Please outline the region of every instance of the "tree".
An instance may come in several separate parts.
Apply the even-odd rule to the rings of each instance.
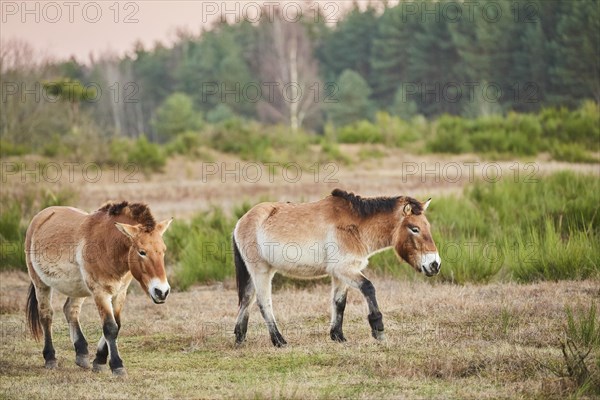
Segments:
[[[175,73],[178,81],[177,87],[179,91],[186,93],[192,97],[197,107],[203,112],[207,112],[221,104],[227,105],[234,113],[251,116],[256,112],[255,104],[245,98],[244,91],[248,84],[256,81],[253,77],[245,57],[243,43],[251,35],[246,25],[242,24],[232,26],[222,24],[214,27],[212,31],[203,32],[201,36],[197,38],[192,37],[184,38],[178,47],[181,54],[181,62]]]
[[[188,95],[179,92],[175,92],[165,99],[165,100],[157,110],[155,117],[152,123],[158,134],[163,138],[170,139],[183,132],[191,130],[196,130],[200,128],[203,123],[199,114],[194,108],[193,101]]]
[[[335,126],[340,127],[361,119],[371,119],[373,112],[373,105],[369,98],[372,91],[368,84],[362,76],[356,72],[351,70],[344,70],[337,81],[338,91],[337,102],[330,104],[327,110],[328,118],[333,122]]]
[[[552,78],[558,90],[559,99],[572,105],[584,98],[589,97],[594,98],[596,102],[600,102],[600,59],[599,55],[600,43],[600,6],[598,0],[573,1],[570,7],[566,7],[564,12],[558,22],[556,39],[552,44],[552,49],[557,53],[556,64],[551,70]]]
[[[378,28],[374,35],[371,57],[374,97],[381,107],[386,107],[394,101],[396,91],[403,82],[408,82],[408,73],[409,57],[408,52],[412,42],[416,28],[414,21],[405,19],[402,8],[398,6],[386,9],[377,24]]]
[[[460,110],[460,103],[462,91],[460,65],[460,56],[457,49],[452,40],[452,36],[448,27],[449,23],[446,18],[442,18],[437,22],[433,16],[425,16],[425,19],[415,23],[417,28],[412,35],[411,45],[408,50],[408,67],[407,74],[408,82],[415,87],[419,94],[418,100],[419,112],[426,116],[435,116],[443,113],[458,114]]]
[[[372,78],[371,55],[374,37],[377,30],[378,17],[374,8],[369,5],[365,11],[361,11],[356,3],[350,11],[327,36],[321,45],[316,49],[316,53],[323,67],[326,80],[332,80],[339,76],[346,69],[351,69],[359,73],[370,83]]]
[[[306,28],[305,22],[301,21],[294,22],[282,16],[280,10],[275,9],[271,18],[262,21],[259,27],[256,49],[256,56],[260,61],[258,73],[263,84],[267,83],[270,87],[263,89],[264,93],[258,105],[258,112],[264,122],[283,122],[290,126],[292,132],[297,131],[303,124],[306,118],[319,111],[324,89],[318,73],[318,63],[314,56],[314,49]]]
[[[402,85],[397,90],[394,99],[393,105],[390,110],[392,115],[396,115],[405,120],[409,120],[418,114],[418,107],[416,102],[407,95],[406,91]]]

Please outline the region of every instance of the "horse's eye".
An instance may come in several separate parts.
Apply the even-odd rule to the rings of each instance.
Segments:
[[[143,257],[145,257],[147,254],[145,250],[138,250],[139,255]]]
[[[417,234],[419,233],[419,228],[417,227],[411,227],[408,229],[410,229],[412,233]]]

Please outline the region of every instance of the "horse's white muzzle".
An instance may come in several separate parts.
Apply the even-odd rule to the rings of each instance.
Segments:
[[[441,266],[441,260],[438,252],[433,253],[427,253],[421,256],[421,272],[428,276],[432,276],[438,274],[440,270]]]
[[[154,303],[159,304],[164,303],[170,291],[170,286],[166,280],[163,282],[156,278],[153,278],[148,286],[149,294]]]

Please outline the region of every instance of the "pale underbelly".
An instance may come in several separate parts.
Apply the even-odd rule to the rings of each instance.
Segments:
[[[78,264],[70,261],[47,262],[42,264],[32,260],[33,267],[40,278],[44,283],[52,288],[57,290],[65,295],[72,297],[86,297],[92,295],[85,283]]]

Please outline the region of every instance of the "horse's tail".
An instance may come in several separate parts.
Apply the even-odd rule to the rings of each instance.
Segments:
[[[42,335],[42,328],[40,320],[38,306],[38,302],[34,285],[30,284],[29,293],[26,308],[27,319],[30,330],[34,339],[39,340]]]
[[[234,252],[234,259],[236,270],[236,281],[238,293],[238,298],[239,302],[238,305],[241,303],[246,291],[246,289],[250,281],[250,276],[245,262],[242,257],[236,242],[235,232],[232,237],[233,246]]]

